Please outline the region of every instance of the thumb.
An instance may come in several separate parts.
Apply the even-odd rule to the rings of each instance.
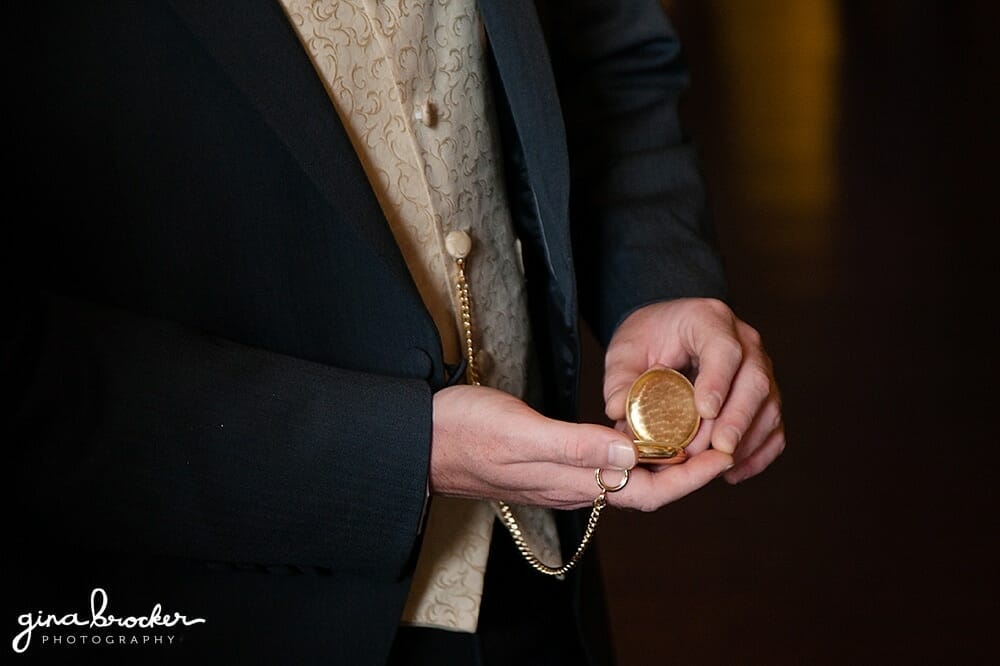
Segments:
[[[546,425],[538,431],[536,454],[538,460],[585,468],[630,469],[635,466],[637,460],[635,447],[631,440],[618,430],[595,424],[577,424],[548,419]]]

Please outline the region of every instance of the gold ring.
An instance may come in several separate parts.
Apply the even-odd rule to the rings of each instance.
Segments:
[[[629,470],[627,469],[623,470],[623,478],[616,486],[608,486],[603,482],[602,475],[602,469],[598,467],[595,471],[595,479],[602,492],[616,492],[625,487],[629,479]]]

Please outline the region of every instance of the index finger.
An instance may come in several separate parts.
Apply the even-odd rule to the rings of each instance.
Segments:
[[[646,356],[637,354],[632,356],[624,355],[619,359],[609,356],[606,362],[604,387],[605,409],[607,417],[615,422],[624,419],[626,397],[629,389],[638,376],[647,369]]]
[[[692,332],[692,346],[697,361],[698,371],[694,382],[695,392],[695,403],[702,418],[711,419],[717,417],[743,360],[743,348],[737,336],[734,323],[730,322],[728,326],[721,324],[706,326]]]

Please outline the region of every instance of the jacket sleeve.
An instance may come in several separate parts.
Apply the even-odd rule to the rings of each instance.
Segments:
[[[407,314],[419,308],[386,273],[382,264],[311,182],[275,131],[171,11],[151,2],[60,6],[24,51],[1,66],[15,94],[4,108],[10,131],[5,158],[14,166],[4,184],[8,210],[17,212],[0,247],[2,270],[14,269],[0,284],[7,322],[0,332],[1,429],[12,533],[26,545],[64,554],[98,550],[249,564],[278,564],[366,573],[373,578],[396,577],[405,569],[417,540],[426,491],[431,433],[431,343]],[[4,36],[15,40],[32,18],[26,8],[3,27]],[[276,29],[275,45],[260,43],[263,49],[300,48],[293,38]],[[318,79],[315,109],[330,109]],[[291,31],[277,5],[273,24]],[[321,124],[327,117],[314,112],[306,121]]]
[[[722,263],[707,219],[705,197],[695,149],[682,133],[676,107],[687,82],[679,42],[657,0],[592,0],[583,2],[542,2],[540,8],[551,50],[566,126],[571,165],[571,218],[582,313],[605,345],[621,320],[639,306],[660,300],[689,296],[726,297]]]
[[[11,506],[22,526],[21,537],[96,550],[108,549],[223,562],[281,564],[398,575],[414,546],[425,496],[430,437],[431,393],[426,381],[348,371],[222,340],[178,324],[44,293],[21,309],[3,342],[3,379],[9,413],[4,417],[8,470],[17,497]]]

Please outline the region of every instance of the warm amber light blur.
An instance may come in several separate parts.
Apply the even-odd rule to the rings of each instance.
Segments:
[[[739,100],[725,111],[732,124],[732,157],[741,168],[738,173],[739,195],[752,203],[802,217],[826,209],[834,195],[833,139],[838,51],[838,20],[833,0],[773,0],[765,4],[749,0],[716,0],[708,3],[714,20],[717,51],[728,99]],[[812,233],[823,237],[826,233],[813,228]]]
[[[771,271],[762,281],[780,284],[785,290],[794,282],[801,297],[808,297],[829,287],[834,228],[830,213],[838,195],[835,144],[839,105],[840,19],[835,0],[699,0],[696,6],[676,0],[664,3],[668,13],[697,14],[703,32],[681,34],[686,49],[710,55],[713,67],[692,72],[694,91],[710,89],[713,107],[699,109],[699,113],[711,116],[712,135],[696,134],[695,138],[708,152],[710,175],[725,174],[710,182],[709,195],[728,216],[753,214],[757,221],[751,229],[733,229],[757,254],[774,259],[768,265],[796,266],[790,271]],[[710,121],[694,118],[695,129],[705,130]],[[794,277],[806,270],[813,278],[805,282]]]
[[[768,211],[773,225],[754,238],[764,253],[798,257],[813,268],[814,280],[800,281],[800,289],[807,290],[826,287],[833,228],[829,212],[836,193],[834,142],[838,90],[839,24],[834,0],[772,0],[766,4],[750,0],[714,0],[709,2],[725,100],[731,100],[723,113],[730,123],[731,192],[726,195],[741,198],[740,206]]]

